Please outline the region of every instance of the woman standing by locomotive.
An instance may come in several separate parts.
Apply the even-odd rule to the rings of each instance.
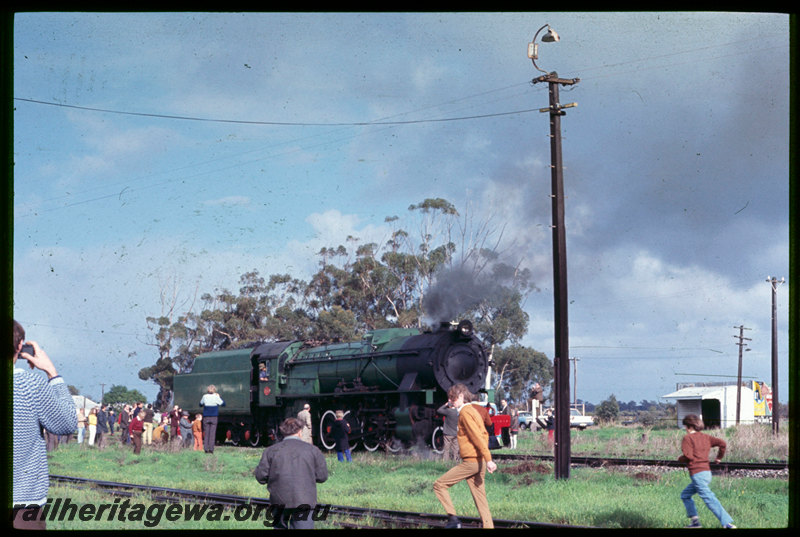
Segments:
[[[349,441],[349,434],[351,431],[350,425],[344,419],[343,411],[339,410],[335,411],[336,419],[331,427],[331,434],[335,441],[338,461],[343,462],[346,456],[347,463],[352,462]]]
[[[215,444],[216,434],[219,412],[219,407],[225,406],[225,402],[218,394],[214,385],[209,385],[207,389],[207,393],[201,398],[200,405],[203,409],[203,423],[204,451],[207,453],[213,453]],[[176,432],[172,432],[173,438]]]

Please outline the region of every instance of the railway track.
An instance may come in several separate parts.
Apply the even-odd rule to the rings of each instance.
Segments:
[[[260,507],[268,513],[271,505],[268,498],[249,497],[91,479],[57,475],[50,475],[51,482],[78,488],[97,490],[110,496],[128,498],[136,496],[148,496],[152,502],[166,504],[182,503],[221,506],[228,511],[225,521],[231,517],[230,512],[238,513],[241,509],[249,513]],[[315,518],[315,520],[326,520],[335,527],[352,529],[383,528],[444,528],[448,516],[438,514],[338,505],[328,505],[324,518]],[[754,477],[779,477],[788,476],[788,461],[774,461],[759,463],[733,462],[711,463],[712,473],[742,473]],[[629,458],[571,456],[571,463],[576,466],[603,467],[626,466],[660,468],[684,468],[684,465],[674,460],[664,460]],[[495,528],[569,528],[574,526],[523,520],[494,519]],[[510,462],[553,461],[553,455],[527,455],[504,453],[493,453],[493,458],[498,462]],[[480,519],[472,517],[460,517],[465,528],[480,528]],[[265,515],[260,522],[270,526]]]
[[[107,481],[50,474],[51,482],[78,488],[89,488],[118,497],[129,497],[145,494],[154,502],[167,503],[189,502],[221,505],[231,509],[244,506],[269,508],[270,503],[268,498],[249,497],[170,488]],[[345,521],[332,520],[333,525],[346,528],[443,528],[447,521],[447,516],[438,514],[336,505],[330,505],[327,514]],[[495,528],[574,528],[579,526],[572,526],[532,521],[494,519]],[[464,528],[480,528],[480,519],[473,517],[460,517]]]
[[[633,458],[570,456],[570,464],[594,467],[613,466],[652,466],[676,468],[685,468],[685,464],[674,460],[664,460]],[[711,463],[712,472],[728,472],[738,470],[751,470],[756,471],[760,470],[777,471],[787,470],[789,466],[788,461],[760,462],[754,463],[730,461],[723,461],[719,463]],[[549,455],[527,455],[503,453],[492,453],[493,460],[500,461],[553,460],[555,456]]]

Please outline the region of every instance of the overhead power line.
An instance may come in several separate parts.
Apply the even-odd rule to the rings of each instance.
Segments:
[[[366,126],[395,125],[430,123],[471,120],[505,116],[540,111],[536,108],[486,114],[435,119],[433,118],[414,120],[409,120],[354,122],[330,122],[326,123],[312,122],[290,122],[268,121],[239,120],[210,118],[124,111],[67,104],[15,97],[15,101],[27,102],[37,104],[106,113],[144,117],[191,121],[259,125],[284,126],[315,126],[319,127]]]

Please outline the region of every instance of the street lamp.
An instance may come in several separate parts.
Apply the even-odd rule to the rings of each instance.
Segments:
[[[564,219],[563,170],[562,162],[560,117],[566,114],[562,109],[576,106],[576,102],[562,106],[559,102],[558,86],[578,84],[579,79],[560,79],[555,71],[532,80],[532,83],[547,82],[549,86],[549,107],[539,110],[550,114],[552,211],[554,282],[555,352],[554,356],[555,398],[555,449],[554,454],[555,478],[569,479],[571,454],[570,441],[569,357],[566,245]],[[559,35],[546,24],[537,31],[528,47],[528,56],[537,70],[546,73],[535,63],[538,58],[538,47],[537,38],[540,32],[546,28],[547,32],[542,38],[542,42],[556,42],[560,40]]]
[[[548,32],[542,37],[542,42],[556,42],[560,40],[560,38],[556,32],[547,24],[546,24],[537,31],[528,47],[528,56],[532,61],[533,64],[536,69],[542,72],[547,72],[538,67],[536,61],[538,58],[538,44],[536,40],[539,34],[544,28],[548,28]]]

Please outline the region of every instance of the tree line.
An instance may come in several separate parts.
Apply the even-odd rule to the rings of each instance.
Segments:
[[[497,396],[524,403],[535,381],[550,391],[554,367],[545,354],[519,344],[528,329],[528,315],[523,309],[526,297],[539,290],[521,259],[514,259],[514,245],[503,245],[503,227],[488,219],[477,222],[469,210],[460,213],[452,203],[442,198],[430,198],[410,206],[404,218],[386,217],[387,235],[382,242],[364,242],[349,235],[343,244],[319,249],[317,271],[306,281],[286,272],[264,276],[256,269],[240,275],[238,291],[219,289],[190,297],[179,297],[176,282],[162,282],[160,315],[148,316],[146,320],[157,355],[155,362],[139,371],[139,377],[159,385],[157,407],[166,408],[171,401],[174,375],[190,371],[196,356],[206,352],[244,347],[267,341],[300,340],[315,344],[356,341],[368,330],[395,327],[430,327],[444,321],[471,319],[477,335],[492,349]]]

